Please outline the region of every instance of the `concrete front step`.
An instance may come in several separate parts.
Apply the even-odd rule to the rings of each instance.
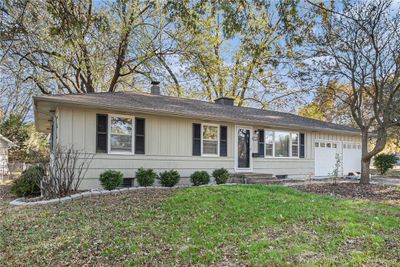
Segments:
[[[272,175],[254,175],[242,176],[243,178],[250,179],[278,179],[275,177],[271,174]]]
[[[236,173],[235,172],[234,177],[243,178],[257,178],[255,179],[262,178],[267,178],[271,179],[276,178],[272,175],[274,174],[260,173]]]
[[[264,184],[279,183],[282,181],[275,178],[254,178],[250,177],[252,178],[245,178],[247,184]]]
[[[232,177],[230,182],[234,183],[251,184],[278,184],[283,182],[284,181],[274,178],[250,178],[238,177],[234,177],[233,179]]]
[[[281,177],[276,177],[272,174],[262,173],[234,173],[231,177],[230,182],[234,183],[251,184],[281,184],[291,182],[297,182],[298,180],[291,179],[286,177],[285,178]]]

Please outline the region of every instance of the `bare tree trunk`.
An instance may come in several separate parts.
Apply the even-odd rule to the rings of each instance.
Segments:
[[[360,183],[363,184],[369,184],[370,180],[370,159],[366,159],[365,161],[364,158],[361,162],[361,176]]]
[[[362,151],[361,170],[361,176],[360,183],[363,184],[369,184],[370,170],[370,163],[371,159],[368,154],[368,128],[362,130],[362,141],[361,139],[362,145]]]

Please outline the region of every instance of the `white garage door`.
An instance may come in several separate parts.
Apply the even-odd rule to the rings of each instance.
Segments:
[[[336,159],[337,155],[341,158],[341,150],[339,142],[325,141],[315,141],[315,176],[329,176],[333,174],[335,170]],[[341,175],[341,170],[339,170],[339,171]]]
[[[343,143],[343,174],[347,176],[349,172],[360,172],[361,170],[361,146],[360,144],[352,143]]]

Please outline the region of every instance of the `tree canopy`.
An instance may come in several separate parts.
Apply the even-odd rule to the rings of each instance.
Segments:
[[[235,2],[223,0],[217,1],[194,1],[182,0],[180,1],[171,1],[168,6],[171,11],[169,18],[174,21],[177,29],[185,34],[178,35],[178,45],[182,48],[183,52],[179,58],[181,63],[187,67],[186,75],[196,80],[205,98],[209,100],[222,96],[230,96],[236,98],[238,106],[251,102],[255,102],[263,108],[267,107],[272,103],[276,103],[301,96],[301,88],[288,88],[286,76],[291,75],[289,67],[296,55],[293,48],[302,44],[304,40],[304,34],[308,32],[313,24],[313,20],[309,13],[305,13],[298,1],[239,1]]]
[[[18,80],[24,88],[44,94],[59,93],[83,93],[107,91],[141,90],[150,80],[162,80],[165,93],[180,96],[186,95],[211,101],[220,96],[235,96],[238,105],[254,105],[265,108],[275,104],[284,107],[289,103],[300,99],[304,90],[287,83],[296,54],[293,48],[302,44],[304,35],[313,26],[312,14],[304,12],[304,3],[296,0],[282,1],[263,0],[259,1],[250,0],[234,2],[225,0],[211,1],[182,0],[176,1],[119,1],[67,0],[47,1],[5,0],[1,9],[3,21],[0,25],[0,47],[2,59],[0,68],[7,69],[0,77],[9,81]]]

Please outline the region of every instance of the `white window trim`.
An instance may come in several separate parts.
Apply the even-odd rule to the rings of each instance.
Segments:
[[[130,155],[134,155],[134,148],[135,144],[134,139],[135,127],[135,118],[134,116],[118,114],[107,114],[108,116],[108,127],[107,132],[108,130],[107,139],[107,148],[108,154],[115,154]],[[132,137],[131,142],[131,152],[115,151],[111,151],[111,119],[112,117],[127,118],[131,119],[132,124],[132,128],[131,137]]]
[[[220,155],[220,125],[218,124],[205,123],[201,123],[201,156],[208,157],[219,157]],[[209,154],[203,153],[203,138],[204,126],[212,126],[217,127],[217,154]]]
[[[273,156],[267,156],[265,152],[266,150],[265,133],[264,136],[264,158],[269,159],[273,158],[274,159],[300,159],[300,132],[296,132],[281,130],[264,129],[264,133],[267,132],[272,132],[273,134],[273,143],[272,141],[273,147]],[[276,157],[275,154],[275,133],[277,132],[282,132],[289,133],[289,142],[290,140],[289,149],[289,157]],[[292,156],[292,134],[297,134],[298,136],[298,141],[297,148],[298,152],[297,156]]]

